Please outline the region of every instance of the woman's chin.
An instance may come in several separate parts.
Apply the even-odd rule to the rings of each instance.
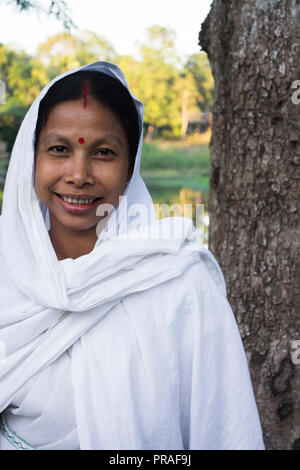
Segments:
[[[68,232],[73,231],[79,231],[81,232],[94,230],[96,235],[96,231],[97,221],[93,218],[88,218],[90,219],[85,218],[85,221],[81,218],[67,214],[68,215],[62,214],[58,214],[49,210],[50,216],[50,223],[52,228],[58,229],[60,226],[60,230],[64,229]]]

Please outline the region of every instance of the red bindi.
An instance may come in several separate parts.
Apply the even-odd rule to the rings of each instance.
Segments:
[[[78,139],[78,142],[81,144],[83,144],[85,141],[86,140],[82,137]]]

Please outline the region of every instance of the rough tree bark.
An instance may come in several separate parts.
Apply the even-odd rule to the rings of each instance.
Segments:
[[[300,0],[215,0],[199,34],[199,44],[209,57],[215,82],[213,129],[211,144],[210,210],[209,247],[218,260],[225,276],[228,298],[237,319],[247,356],[267,449],[300,449],[300,364],[296,364],[292,357],[294,340],[300,340],[300,271],[299,261],[300,233],[299,218],[300,104],[292,84],[300,78],[299,60],[300,52]]]

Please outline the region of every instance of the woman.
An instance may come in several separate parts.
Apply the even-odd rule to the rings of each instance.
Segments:
[[[203,247],[191,222],[184,218],[156,219],[151,198],[139,173],[142,143],[143,105],[130,93],[124,76],[117,67],[104,61],[61,74],[45,87],[24,118],[13,149],[6,179],[0,229],[0,333],[7,355],[0,365],[1,449],[264,449],[261,429],[242,342],[227,298],[223,275],[212,253]]]

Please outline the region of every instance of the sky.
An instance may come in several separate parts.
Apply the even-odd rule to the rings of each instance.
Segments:
[[[143,41],[146,29],[155,24],[172,29],[176,32],[176,50],[182,59],[190,55],[201,51],[198,45],[198,34],[202,23],[208,14],[212,0],[66,0],[71,13],[72,20],[78,27],[78,31],[85,30],[90,30],[103,37],[110,42],[118,54],[136,55],[137,51],[136,41]],[[42,14],[38,15],[35,11],[18,13],[14,6],[7,5],[2,1],[0,5],[0,42],[13,45],[16,49],[22,49],[31,54],[35,53],[37,45],[43,42],[50,36],[63,30],[62,22]],[[51,0],[39,0],[42,5],[48,6]],[[76,35],[76,29],[72,33]]]

